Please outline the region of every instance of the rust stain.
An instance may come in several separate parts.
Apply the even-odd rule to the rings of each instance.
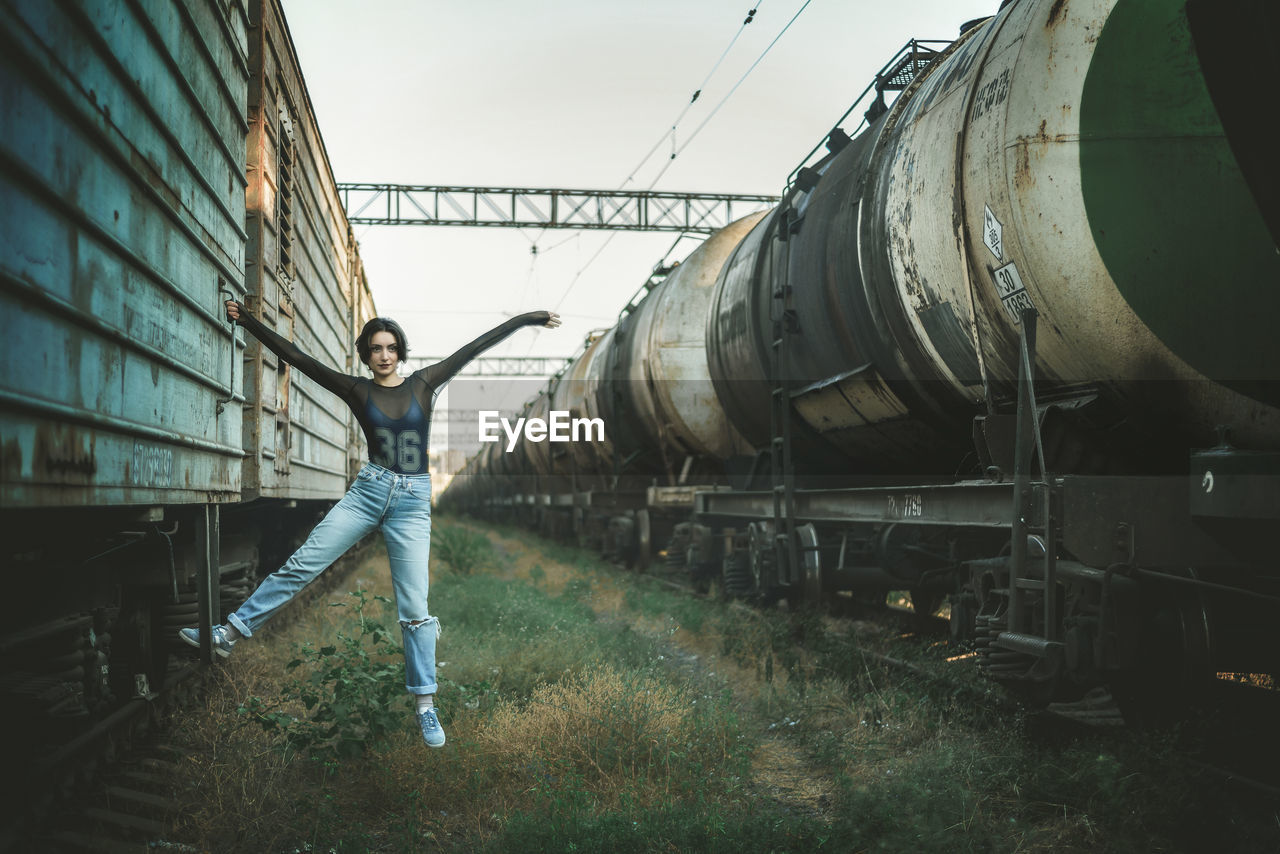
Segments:
[[[1066,4],[1066,0],[1055,0],[1050,9],[1048,19],[1045,26],[1047,28],[1052,28],[1063,18],[1063,14]]]
[[[44,473],[51,475],[59,482],[81,480],[94,477],[97,471],[96,450],[96,436],[91,432],[85,432],[63,425],[45,422],[37,427],[34,447],[33,460]]]
[[[17,481],[21,478],[23,456],[20,442],[15,438],[5,439],[0,447],[0,472],[3,472],[3,478],[6,483],[12,483]]]
[[[1025,140],[1019,140],[1015,165],[1014,181],[1017,191],[1024,192],[1034,185],[1035,181],[1031,173],[1030,166],[1029,148]]]
[[[1017,150],[1014,169],[1014,178],[1015,188],[1023,193],[1037,182],[1031,171],[1031,154],[1034,146],[1037,159],[1042,159],[1050,144],[1058,144],[1071,141],[1074,137],[1069,134],[1048,134],[1047,129],[1047,119],[1042,119],[1036,133],[1031,136],[1019,136],[1014,144]]]

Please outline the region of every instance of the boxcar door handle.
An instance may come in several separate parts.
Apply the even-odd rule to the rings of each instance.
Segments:
[[[228,397],[217,401],[216,413],[220,415],[224,410],[227,404],[235,400],[234,385],[235,365],[236,353],[235,340],[237,321],[231,319],[230,342],[230,374],[228,386]],[[228,288],[222,285],[219,289],[219,294],[225,294],[228,299],[235,300],[235,294]]]

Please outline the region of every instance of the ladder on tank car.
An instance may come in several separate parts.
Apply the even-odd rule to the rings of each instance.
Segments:
[[[1014,467],[1008,603],[1005,635],[1000,638],[1000,645],[1011,649],[1021,644],[1027,648],[1016,650],[1043,658],[1052,655],[1054,647],[1061,647],[1056,615],[1057,601],[1057,563],[1058,511],[1054,497],[1053,479],[1047,469],[1035,390],[1035,364],[1037,317],[1036,309],[1023,309],[1020,315],[1020,342]],[[1043,611],[1043,633],[1039,636],[1018,632],[1019,628],[1029,623],[1032,615],[1025,613],[1024,596],[1040,594]],[[1039,536],[1043,547],[1042,561],[1037,571],[1027,551],[1031,536]],[[1032,478],[1033,462],[1038,462],[1039,479]]]
[[[800,565],[798,545],[795,534],[794,470],[792,460],[791,389],[789,349],[786,345],[788,336],[799,333],[798,320],[793,304],[790,276],[790,238],[799,221],[792,203],[796,191],[789,187],[779,211],[778,238],[783,241],[783,282],[771,296],[771,358],[773,370],[771,396],[770,484],[773,508],[774,564],[777,584],[791,584]]]
[[[789,177],[777,214],[779,219],[777,238],[783,242],[782,283],[771,295],[771,393],[770,482],[773,510],[774,560],[774,583],[795,587],[803,580],[809,589],[804,590],[806,598],[819,598],[822,580],[805,571],[806,565],[815,565],[816,555],[808,554],[817,548],[812,526],[808,526],[804,550],[808,559],[803,564],[796,520],[791,411],[792,395],[788,338],[801,332],[794,306],[790,281],[790,248],[792,235],[799,230],[802,218],[795,206],[796,198],[816,187],[821,173],[807,165],[821,148],[827,148],[823,159],[837,155],[858,133],[888,111],[884,93],[904,91],[921,71],[934,61],[951,41],[911,39],[890,59],[838,120],[824,141],[810,151]],[[839,127],[874,91],[875,97],[865,111],[852,136]],[[756,592],[766,596],[770,591],[761,589]]]

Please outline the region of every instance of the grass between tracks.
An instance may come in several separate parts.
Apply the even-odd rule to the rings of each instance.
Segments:
[[[433,527],[432,610],[445,625],[439,648],[441,717],[450,741],[442,751],[422,746],[403,687],[399,643],[385,554],[378,551],[355,571],[347,587],[293,625],[244,643],[212,680],[206,707],[176,722],[172,738],[186,751],[187,807],[174,835],[204,850],[268,852],[335,851],[836,851],[1203,850],[1245,850],[1250,830],[1232,827],[1230,807],[1195,795],[1214,820],[1184,806],[1198,782],[1152,739],[1085,737],[1043,745],[1027,735],[1023,718],[1004,710],[968,666],[940,667],[949,650],[926,641],[904,644],[881,625],[776,610],[765,612],[684,594],[517,531],[442,518]],[[869,652],[890,650],[908,660],[918,669],[886,671]]]

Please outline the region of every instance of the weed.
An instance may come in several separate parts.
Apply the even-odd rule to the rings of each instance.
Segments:
[[[494,549],[487,536],[480,532],[458,525],[436,523],[432,529],[432,550],[435,556],[461,575],[469,575],[476,570],[491,563],[493,559]]]
[[[252,695],[237,711],[254,719],[267,731],[278,730],[284,734],[286,747],[306,753],[318,761],[351,758],[363,754],[368,747],[382,745],[388,734],[404,726],[404,710],[394,711],[395,700],[403,696],[404,664],[399,646],[383,624],[365,612],[369,599],[362,589],[348,594],[355,601],[354,616],[358,631],[355,636],[339,630],[336,644],[317,649],[308,642],[295,647],[300,657],[290,660],[285,669],[292,671],[305,666],[303,676],[291,680],[274,703]],[[295,706],[294,700],[307,711],[303,718],[286,711]],[[391,603],[385,596],[374,596],[376,602]],[[329,607],[345,607],[345,603],[335,603]]]
[[[562,594],[565,598],[586,604],[590,601],[594,585],[590,578],[573,578],[566,583]]]
[[[652,806],[633,805],[614,811],[595,811],[588,809],[517,811],[506,821],[501,834],[487,850],[564,852],[583,851],[638,852],[669,851],[696,851],[714,854],[739,854],[745,850],[767,852],[824,850],[829,832],[809,815],[798,813],[773,800],[744,800],[725,803],[707,798],[682,801],[666,800]]]
[[[1117,735],[1038,745],[1015,717],[983,707],[982,694],[955,690],[908,669],[887,670],[877,652],[917,662],[944,656],[926,643],[904,650],[895,630],[779,610],[761,612],[715,602],[671,599],[644,580],[603,575],[579,552],[538,544],[537,562],[520,560],[529,537],[512,528],[522,543],[504,545],[513,558],[487,572],[484,560],[436,579],[431,592],[449,627],[439,663],[450,748],[427,752],[400,706],[399,650],[357,599],[346,612],[315,608],[294,636],[339,635],[337,644],[296,657],[296,679],[278,695],[282,644],[250,644],[218,674],[209,716],[185,716],[195,745],[187,749],[185,830],[202,851],[286,851],[744,851],[1278,850],[1257,819],[1226,786],[1210,786],[1147,741]],[[350,716],[345,733],[331,717],[342,684],[348,709],[371,708],[372,721]],[[391,589],[385,558],[368,575],[369,592]],[[360,628],[321,624],[355,612]],[[387,693],[360,694],[372,673]]]
[[[448,630],[440,650],[448,665],[441,669],[441,696],[447,705],[450,697],[459,697],[471,709],[488,709],[497,697],[526,699],[539,684],[559,680],[608,660],[623,668],[649,669],[658,661],[657,639],[634,630],[626,621],[602,620],[592,609],[583,591],[592,589],[589,581],[567,585],[560,596],[522,582],[481,573],[464,579],[442,577],[432,592],[448,604]],[[453,649],[466,650],[455,659],[445,651]]]
[[[707,608],[705,603],[686,594],[646,587],[633,586],[627,589],[624,596],[624,602],[628,609],[644,615],[672,620],[676,626],[695,633],[701,631],[707,616]]]
[[[738,719],[723,699],[695,695],[687,688],[631,671],[601,665],[555,683],[539,686],[526,701],[502,701],[472,732],[475,754],[487,757],[473,784],[481,790],[507,792],[509,799],[557,816],[616,809],[625,804],[635,809],[724,791],[724,781],[746,773],[746,744]]]

